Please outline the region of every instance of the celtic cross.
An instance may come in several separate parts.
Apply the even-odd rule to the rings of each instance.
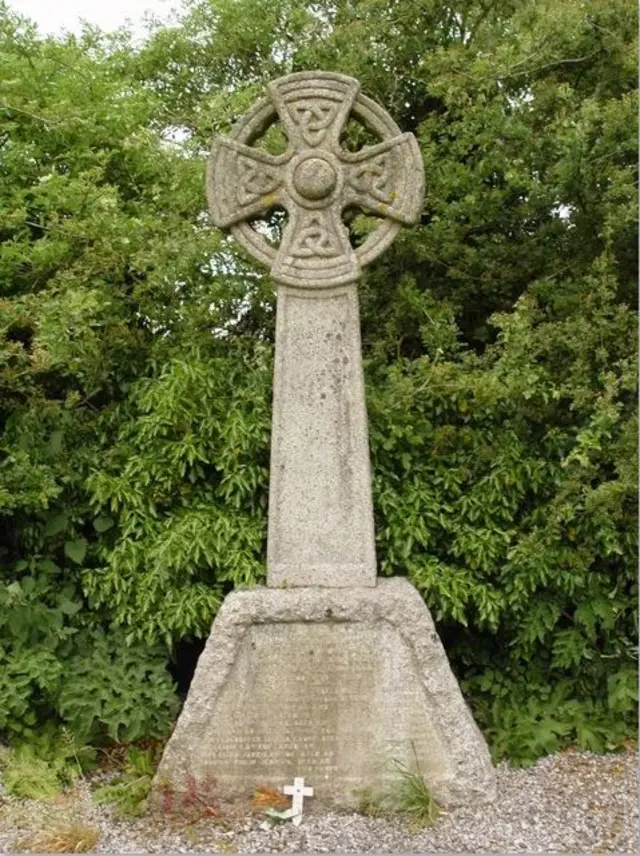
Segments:
[[[357,281],[362,266],[375,258],[390,244],[401,225],[414,223],[420,215],[424,189],[423,165],[417,143],[412,134],[403,133],[382,107],[360,93],[357,80],[330,72],[301,72],[281,78],[267,85],[268,97],[260,101],[226,135],[214,141],[208,167],[207,190],[212,219],[217,227],[228,228],[249,253],[268,266],[278,288],[269,510],[267,581],[269,586],[375,586],[376,568],[366,416],[360,347]],[[353,248],[342,220],[344,209],[355,206],[381,218],[380,225],[360,247]],[[252,227],[251,220],[277,206],[283,206],[289,217],[277,249]],[[381,141],[356,152],[344,151],[339,138],[351,114]],[[251,146],[276,120],[280,120],[289,145],[283,154],[273,155]]]

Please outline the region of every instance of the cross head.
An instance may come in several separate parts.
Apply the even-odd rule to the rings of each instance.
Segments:
[[[369,262],[387,247],[401,226],[415,222],[421,212],[424,187],[422,160],[417,142],[411,133],[402,133],[386,111],[360,92],[357,80],[333,72],[297,72],[267,84],[268,98],[261,101],[235,125],[229,134],[215,139],[207,173],[207,188],[212,218],[216,226],[228,228],[252,255],[269,265],[272,277],[279,283],[306,288],[328,288],[358,280],[361,265]],[[341,217],[345,208],[358,207],[381,218],[381,225],[360,248],[353,249]],[[289,218],[277,250],[250,226],[251,219],[265,214],[277,205],[285,208]],[[380,142],[353,153],[341,147],[341,133],[351,115],[378,137]],[[272,124],[279,119],[289,144],[285,152],[277,156],[250,145]]]

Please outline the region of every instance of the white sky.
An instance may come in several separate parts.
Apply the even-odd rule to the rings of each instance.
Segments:
[[[105,30],[113,30],[126,23],[130,23],[137,33],[142,33],[142,19],[145,12],[150,11],[162,18],[167,17],[172,8],[178,5],[177,0],[9,0],[10,6],[18,12],[36,22],[42,34],[61,35],[64,30],[80,32],[80,20],[83,19]]]

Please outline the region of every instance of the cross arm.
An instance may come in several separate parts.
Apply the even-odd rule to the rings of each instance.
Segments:
[[[282,202],[282,190],[284,178],[284,168],[290,157],[289,153],[275,156],[239,142],[229,137],[221,137],[214,143],[207,173],[207,193],[213,221],[218,227],[225,228],[252,217],[256,217]]]
[[[356,205],[371,213],[390,218],[405,225],[415,223],[421,211],[424,192],[424,182],[421,169],[416,169],[416,164],[422,165],[421,154],[415,137],[409,133],[405,133],[355,153],[341,152],[340,157],[345,169],[345,189],[344,196],[346,205]]]
[[[320,288],[328,282],[354,282],[359,274],[359,264],[350,244],[348,231],[341,222],[339,206],[334,205],[327,208],[317,210],[293,209],[272,267],[272,275],[278,282],[296,285],[302,275],[308,283],[312,281]]]
[[[336,148],[339,143],[339,138],[359,91],[359,83],[354,79],[323,72],[308,72],[280,79],[267,85],[267,89],[290,142],[296,150],[311,149],[322,146]]]

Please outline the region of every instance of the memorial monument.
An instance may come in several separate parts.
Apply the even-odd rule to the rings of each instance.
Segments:
[[[223,603],[197,667],[187,699],[156,776],[156,786],[185,792],[188,781],[215,781],[221,796],[249,798],[260,785],[281,788],[301,776],[313,789],[315,805],[354,805],[362,789],[379,790],[389,785],[391,759],[419,772],[443,806],[490,800],[494,794],[494,774],[486,744],[467,707],[422,598],[405,578],[377,579],[367,426],[360,346],[357,282],[360,270],[388,246],[401,226],[420,217],[424,190],[423,164],[415,137],[401,131],[384,110],[360,92],[358,81],[336,73],[303,71],[269,83],[266,96],[225,135],[213,143],[206,183],[212,218],[270,270],[277,287],[277,316],[269,506],[267,586],[230,593]],[[354,250],[341,216],[348,205],[380,216],[382,225]],[[273,247],[249,222],[279,204],[289,215],[279,248]],[[355,153],[342,150],[339,138],[350,115],[381,140]],[[289,140],[285,153],[274,156],[251,145],[277,120]]]

